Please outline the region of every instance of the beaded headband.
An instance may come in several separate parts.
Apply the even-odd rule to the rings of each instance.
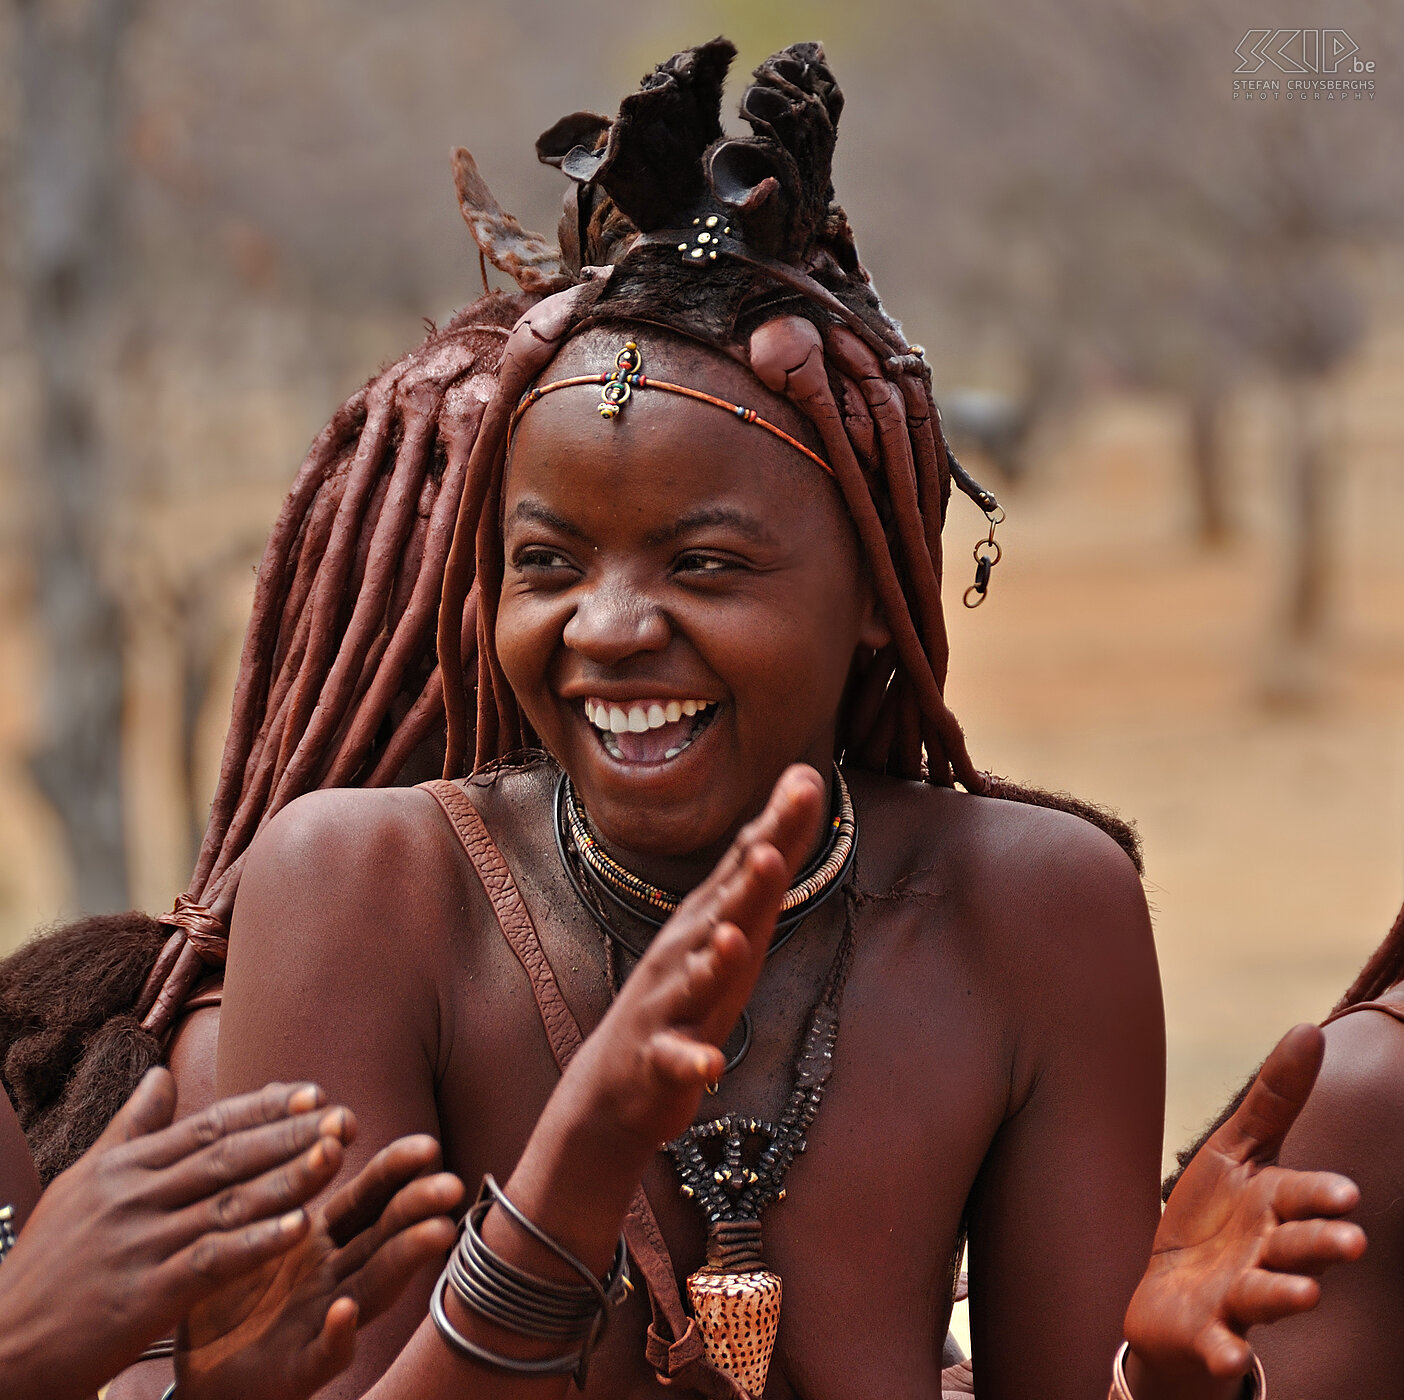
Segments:
[[[793,447],[832,476],[832,469],[823,458],[781,428],[758,415],[754,410],[689,387],[647,377],[642,372],[642,358],[636,342],[630,341],[617,353],[615,370],[605,373],[567,377],[532,389],[519,401],[508,428],[508,442],[525,410],[546,394],[562,388],[583,385],[602,385],[601,400],[598,406],[600,416],[609,419],[618,417],[636,389],[649,388],[673,393],[723,409],[745,422],[757,425]]]

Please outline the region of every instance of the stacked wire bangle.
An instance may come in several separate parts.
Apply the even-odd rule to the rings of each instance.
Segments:
[[[573,1374],[582,1389],[590,1356],[604,1333],[611,1311],[630,1290],[626,1245],[621,1237],[611,1269],[603,1280],[597,1279],[589,1268],[522,1214],[488,1174],[479,1197],[464,1219],[458,1242],[431,1297],[431,1316],[441,1336],[453,1350],[498,1370],[536,1376]],[[481,1235],[482,1222],[494,1205],[499,1206],[517,1225],[581,1277],[582,1284],[568,1284],[540,1278],[504,1260],[487,1245]],[[494,1352],[462,1335],[447,1316],[443,1299],[450,1288],[466,1310],[526,1339],[556,1342],[573,1349],[542,1358],[520,1358]]]

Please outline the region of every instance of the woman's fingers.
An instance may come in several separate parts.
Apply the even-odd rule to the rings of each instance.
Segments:
[[[170,1125],[176,1106],[176,1092],[173,1078],[168,1069],[157,1066],[147,1071],[133,1093],[113,1117],[95,1143],[93,1150],[99,1151],[156,1133]]]
[[[1336,1264],[1360,1258],[1365,1251],[1367,1242],[1364,1230],[1353,1222],[1325,1219],[1292,1220],[1276,1227],[1268,1237],[1261,1262],[1264,1268],[1283,1273],[1317,1275]]]
[[[194,1114],[151,1136],[141,1144],[134,1159],[141,1166],[163,1168],[235,1134],[315,1110],[325,1103],[325,1096],[315,1084],[286,1084],[274,1083],[251,1093],[219,1101],[199,1113]]]
[[[799,870],[811,852],[817,839],[824,809],[825,783],[813,767],[797,763],[783,773],[762,816],[771,825],[761,835],[780,852],[787,868],[787,881]]]
[[[1349,1178],[1336,1173],[1320,1171],[1301,1171],[1271,1168],[1271,1207],[1280,1220],[1306,1220],[1318,1217],[1337,1217],[1355,1208],[1360,1198],[1359,1188]]]
[[[306,1235],[309,1225],[307,1211],[296,1209],[270,1220],[262,1220],[235,1230],[206,1233],[168,1258],[155,1272],[155,1278],[166,1287],[188,1308],[218,1286],[253,1270],[286,1252]]]
[[[209,1233],[236,1231],[254,1222],[282,1215],[304,1204],[328,1185],[342,1165],[344,1150],[340,1141],[332,1137],[322,1137],[308,1150],[253,1179],[240,1182],[175,1211],[167,1217],[167,1237],[179,1244]]]
[[[322,1384],[349,1367],[354,1357],[355,1335],[363,1319],[354,1299],[343,1297],[335,1300],[329,1308],[317,1341],[314,1345],[313,1361]]]
[[[323,1216],[329,1233],[336,1246],[342,1247],[378,1221],[397,1192],[415,1177],[440,1165],[442,1154],[439,1143],[429,1134],[416,1134],[397,1139],[375,1155],[352,1181],[339,1188],[323,1207]]]
[[[1284,1140],[1312,1090],[1324,1056],[1325,1039],[1319,1027],[1302,1023],[1288,1032],[1269,1055],[1239,1109],[1209,1140],[1214,1149],[1237,1161],[1271,1162],[1277,1158]]]
[[[162,1171],[153,1185],[153,1199],[172,1210],[216,1195],[236,1186],[286,1164],[331,1139],[343,1146],[354,1138],[355,1118],[346,1108],[339,1107],[301,1114],[229,1134]]]
[[[725,1068],[725,1057],[715,1045],[703,1042],[670,1028],[656,1031],[647,1042],[644,1053],[648,1065],[669,1087],[693,1089],[717,1082]]]
[[[453,1221],[445,1215],[435,1214],[428,1218],[395,1230],[371,1254],[348,1284],[359,1306],[361,1325],[373,1320],[393,1305],[409,1282],[428,1264],[441,1265],[456,1238],[457,1230]],[[413,1191],[420,1183],[416,1183],[406,1191]]]
[[[1251,1361],[1251,1349],[1245,1339],[1237,1335],[1221,1322],[1215,1321],[1205,1328],[1196,1340],[1194,1346],[1210,1375],[1218,1379],[1227,1380],[1246,1374]]]
[[[729,849],[705,881],[684,901],[678,916],[686,914],[698,920],[701,930],[718,917],[738,920],[732,906],[738,898],[744,899],[755,877],[744,872],[748,856],[757,849],[772,848],[779,856],[783,872],[780,896],[814,844],[823,803],[823,784],[814,769],[802,764],[789,767],[777,781],[761,814],[740,831]]]
[[[1320,1299],[1320,1286],[1315,1279],[1298,1274],[1273,1272],[1269,1270],[1256,1268],[1245,1270],[1236,1278],[1225,1299],[1225,1309],[1238,1330],[1245,1331],[1252,1326],[1269,1324],[1283,1318],[1310,1310]]]

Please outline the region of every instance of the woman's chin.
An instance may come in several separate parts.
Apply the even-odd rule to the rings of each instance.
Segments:
[[[564,753],[557,753],[597,834],[610,846],[642,856],[681,860],[702,854],[719,855],[737,827],[754,813],[744,811],[746,783],[736,781],[741,775],[728,771],[732,766],[719,724],[711,724],[679,752],[669,756],[630,757],[628,746],[611,745],[596,732],[573,733]],[[725,799],[729,790],[738,794],[731,804]]]

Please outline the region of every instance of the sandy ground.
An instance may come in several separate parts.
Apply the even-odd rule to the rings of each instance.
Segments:
[[[1323,1016],[1390,923],[1404,892],[1404,423],[1404,333],[1378,337],[1337,388],[1335,519],[1338,566],[1330,644],[1317,659],[1323,694],[1314,707],[1275,710],[1262,702],[1281,576],[1276,476],[1281,405],[1264,391],[1238,403],[1231,430],[1240,536],[1230,549],[1207,554],[1192,543],[1182,465],[1182,422],[1172,403],[1108,396],[1055,434],[1031,480],[1007,496],[1010,512],[989,603],[974,613],[959,606],[981,520],[959,499],[947,528],[953,659],[949,692],[979,766],[1107,802],[1138,821],[1146,842],[1148,894],[1155,914],[1169,1026],[1168,1150],[1190,1138],[1291,1023]],[[25,624],[18,533],[0,532],[0,950],[62,912],[67,880],[53,822],[24,776],[21,748],[36,722],[36,643]],[[158,626],[134,632],[131,733],[134,888],[146,908],[166,907],[186,875],[174,781],[171,651]],[[262,531],[302,448],[292,433],[262,433],[265,453],[280,441],[285,470],[271,471],[266,455],[250,485],[165,503],[143,523],[152,549],[198,532]],[[210,765],[217,754],[232,675],[232,653],[206,721]],[[247,570],[232,583],[226,611],[234,628],[247,604]]]

